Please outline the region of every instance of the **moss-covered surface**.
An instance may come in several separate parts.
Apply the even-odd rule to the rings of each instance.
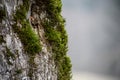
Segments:
[[[33,55],[40,52],[41,51],[41,47],[39,38],[37,34],[36,35],[34,31],[33,31],[31,26],[30,25],[29,21],[27,20],[26,19],[26,15],[28,11],[29,5],[29,0],[24,0],[23,5],[20,5],[19,9],[17,9],[16,14],[14,16],[14,20],[17,22],[19,22],[13,25],[13,27],[14,33],[15,31],[18,35],[21,41],[24,46],[25,51],[29,54]],[[20,29],[20,26],[17,26],[18,23],[22,26]]]
[[[62,5],[61,0],[35,0],[37,1],[37,5],[40,6],[44,6],[44,7],[40,9],[43,10],[43,13],[45,10],[46,14],[46,18],[48,19],[44,19],[42,23],[43,26],[45,30],[46,37],[49,42],[50,46],[51,45],[53,53],[53,57],[57,67],[58,75],[57,73],[58,77],[58,80],[70,80],[71,78],[71,67],[72,67],[70,59],[67,55],[68,45],[67,47],[68,37],[66,31],[64,27],[65,23],[64,25],[65,21],[61,15],[61,9]]]
[[[58,80],[70,80],[71,78],[71,67],[72,67],[70,59],[67,55],[68,54],[66,54],[68,49],[67,46],[67,35],[65,30],[64,29],[64,28],[59,29],[55,29],[52,25],[51,27],[50,24],[46,23],[44,25],[46,32],[46,37],[50,44],[52,48],[53,53],[53,57],[55,61],[56,65],[58,69]],[[61,27],[63,27],[62,25]]]
[[[67,48],[68,37],[66,31],[64,27],[65,24],[64,23],[65,21],[61,15],[61,9],[62,5],[61,0],[34,0],[36,1],[36,5],[40,7],[41,11],[46,12],[46,18],[42,20],[42,26],[44,27],[45,33],[46,38],[52,48],[53,56],[57,69],[58,73],[58,79],[56,80],[70,80],[71,78],[71,67],[72,67],[70,59],[67,55],[66,52],[67,54],[68,46]],[[18,35],[21,40],[22,44],[23,43],[25,51],[29,54],[30,54],[30,58],[29,62],[31,65],[34,64],[34,55],[39,52],[41,51],[41,46],[39,42],[39,37],[35,34],[30,25],[28,20],[26,20],[26,15],[29,8],[29,0],[23,0],[23,5],[20,6],[20,8],[18,8],[15,15],[14,16],[15,21],[17,22],[13,27],[13,29]],[[33,71],[32,73],[33,69],[31,68],[30,67],[29,75],[31,78]],[[22,26],[23,27],[17,26],[17,23],[20,23]]]
[[[23,5],[20,5],[17,10],[14,16],[14,21],[16,21],[16,24],[13,25],[13,28],[14,32],[18,34],[18,36],[20,39],[24,47],[24,49],[27,53],[29,57],[29,61],[28,62],[30,66],[29,70],[28,75],[30,78],[32,80],[32,77],[34,69],[36,66],[34,62],[34,58],[36,54],[40,52],[42,49],[40,42],[40,40],[38,36],[33,30],[29,22],[30,21],[26,19],[27,11],[28,13],[29,7],[30,5],[29,0],[23,0]],[[19,23],[19,27],[18,25]],[[19,72],[18,70],[17,72]]]
[[[18,24],[16,24],[13,26],[14,30],[18,35],[21,41],[24,46],[25,51],[29,54],[33,55],[40,52],[41,50],[41,46],[39,41],[39,37],[35,34],[35,31],[34,33],[28,21],[24,20],[21,22],[22,28],[21,29],[17,26],[16,25]]]

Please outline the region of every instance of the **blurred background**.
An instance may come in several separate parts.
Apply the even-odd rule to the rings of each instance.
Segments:
[[[62,14],[63,16],[66,20],[66,29],[68,33],[69,38],[69,42],[68,47],[69,45],[69,49],[68,53],[71,58],[73,67],[72,69],[73,73],[73,80],[120,80],[120,0],[62,0],[63,5]]]

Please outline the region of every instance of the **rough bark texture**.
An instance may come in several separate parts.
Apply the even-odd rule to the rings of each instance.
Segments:
[[[34,56],[33,58],[34,64],[32,63],[30,63],[30,58],[31,58],[24,49],[23,45],[20,40],[18,35],[14,31],[12,26],[15,22],[16,23],[13,19],[14,19],[13,14],[15,14],[16,11],[18,6],[23,4],[23,1],[21,0],[0,0],[0,4],[1,12],[5,10],[6,15],[5,16],[2,20],[2,17],[0,17],[1,20],[0,25],[0,80],[36,80],[57,80],[57,70],[56,70],[54,61],[52,58],[52,53],[49,49],[48,51],[48,45],[45,39],[44,34],[44,29],[41,25],[41,19],[44,18],[45,13],[41,13],[37,14],[36,11],[39,10],[37,6],[33,5],[32,7],[35,7],[34,10],[33,9],[31,13],[31,7],[27,15],[27,17],[30,21],[32,24],[39,24],[36,26],[32,26],[32,28],[40,38],[40,42],[42,47],[42,51],[41,51]],[[16,24],[20,26],[19,22]],[[34,2],[30,2],[31,5]],[[32,23],[31,20],[32,20],[33,20]],[[32,76],[29,76],[30,75]]]
[[[64,28],[64,24],[65,20],[62,18],[61,13],[61,9],[62,3],[61,5],[61,0],[0,0],[0,80],[70,80],[71,78],[71,65],[69,57],[67,57],[67,36],[66,32]]]

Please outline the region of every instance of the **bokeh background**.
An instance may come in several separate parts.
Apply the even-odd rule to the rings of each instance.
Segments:
[[[62,0],[63,5],[62,14],[65,19],[66,19],[66,29],[68,33],[69,38],[69,42],[68,47],[69,45],[69,49],[68,53],[71,58],[73,67],[72,66],[73,76],[73,80],[120,80],[120,35],[120,0]]]

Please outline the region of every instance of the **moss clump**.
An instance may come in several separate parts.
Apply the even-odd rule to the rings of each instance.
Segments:
[[[28,21],[22,21],[21,23],[22,27],[20,30],[19,26],[16,26],[16,24],[13,26],[14,30],[18,35],[21,40],[22,44],[23,43],[25,51],[29,54],[33,54],[32,55],[41,51],[41,46],[39,40],[39,38],[32,29]]]
[[[17,10],[15,16],[14,14],[14,19],[17,20],[22,20],[26,19],[26,15],[27,11],[25,7],[22,5],[19,6],[20,9]]]
[[[47,39],[52,47],[52,50],[54,54],[53,53],[53,57],[57,66],[58,70],[58,80],[70,80],[71,78],[71,66],[72,68],[71,62],[69,57],[67,57],[67,54],[66,54],[68,50],[67,45],[67,35],[65,30],[63,26],[60,27],[62,28],[57,29],[59,28],[56,29],[49,25],[52,25],[48,22],[44,23],[46,24],[43,24],[45,28],[46,36]]]
[[[69,57],[66,56],[62,59],[61,64],[62,62],[62,67],[60,64],[59,66],[58,79],[59,80],[70,80],[71,78],[71,66],[73,65],[70,64],[71,62]]]
[[[43,25],[45,29],[46,37],[52,47],[52,50],[54,54],[53,55],[54,60],[56,64],[58,71],[58,80],[70,80],[71,78],[71,67],[72,67],[70,59],[67,55],[68,48],[67,45],[68,41],[68,37],[65,29],[64,26],[65,21],[61,15],[61,6],[62,8],[61,0],[47,0],[43,1],[44,6],[47,6],[43,9],[41,10],[46,10],[47,14],[46,18],[47,16],[47,18],[48,19],[44,20]],[[40,3],[39,0],[38,2]]]
[[[18,35],[21,40],[22,44],[23,43],[25,51],[29,54],[33,54],[32,55],[37,53],[41,51],[41,46],[39,40],[40,42],[39,38],[32,29],[32,26],[31,28],[30,24],[28,20],[26,20],[26,15],[29,8],[29,0],[25,0],[24,2],[23,0],[23,5],[20,5],[20,8],[17,10],[15,16],[14,14],[14,19],[19,22],[22,26],[22,27],[21,29],[18,25],[17,27],[17,24],[14,24],[13,28],[14,30]]]
[[[27,12],[29,9],[30,4],[30,0],[23,0],[23,5],[25,8]]]
[[[25,47],[24,49],[29,53],[32,54],[37,53],[41,51],[41,47],[39,41],[39,37],[34,33],[32,29],[28,23],[29,22],[23,22],[22,24],[23,26],[21,27],[25,27],[21,29],[21,34],[19,36]]]
[[[44,26],[45,28],[46,33],[46,37],[49,41],[49,42],[53,43],[51,42],[58,43],[61,41],[61,33],[53,28],[53,26],[52,28],[48,22],[46,22]]]

